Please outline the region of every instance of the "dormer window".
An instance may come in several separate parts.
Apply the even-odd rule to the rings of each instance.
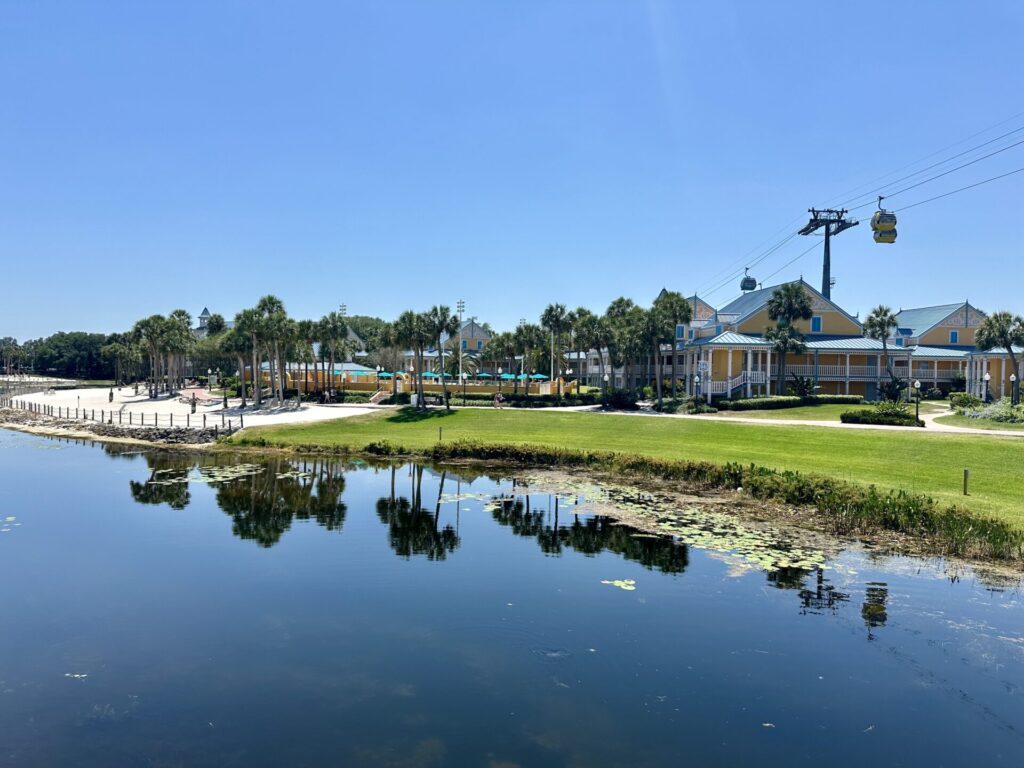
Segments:
[[[950,344],[958,344],[958,330],[951,330],[949,334]]]
[[[822,329],[822,316],[813,316],[811,319],[811,333],[821,333]]]

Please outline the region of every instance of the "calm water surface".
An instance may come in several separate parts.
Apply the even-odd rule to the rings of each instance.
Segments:
[[[766,570],[699,540],[644,537],[591,513],[571,493],[560,497],[465,471],[418,467],[208,458],[66,443],[0,430],[0,766],[142,766],[999,766],[1024,765],[1024,607],[1018,587],[990,584],[967,573],[952,580],[935,561],[873,557],[858,549],[829,554],[825,568]]]

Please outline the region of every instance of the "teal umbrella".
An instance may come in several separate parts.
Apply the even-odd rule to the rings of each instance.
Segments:
[[[393,376],[391,373],[387,372],[382,372],[377,375],[382,378],[392,378]]]
[[[492,375],[488,373],[485,372],[477,374],[477,378],[492,378]]]
[[[536,380],[546,380],[549,378],[548,377],[542,374],[533,374],[528,378]]]
[[[515,378],[514,374],[504,373],[499,376],[503,380],[510,380]]]
[[[437,378],[437,374],[433,372],[429,371],[425,372],[421,375],[425,378]]]

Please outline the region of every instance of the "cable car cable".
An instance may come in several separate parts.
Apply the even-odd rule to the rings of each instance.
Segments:
[[[902,207],[898,209],[894,209],[894,212],[900,212],[906,210],[971,189],[975,187],[1019,173],[1024,172],[1024,166],[1017,169],[954,190],[911,204]]]

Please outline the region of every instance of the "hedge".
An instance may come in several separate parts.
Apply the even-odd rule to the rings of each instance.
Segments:
[[[731,400],[724,399],[715,403],[720,410],[732,410],[736,411],[781,409],[812,405],[838,404],[857,405],[864,403],[863,398],[857,395],[814,395],[802,398],[797,396],[779,396]]]
[[[910,426],[925,427],[925,422],[912,415],[901,416],[879,413],[875,410],[869,409],[860,409],[842,413],[840,419],[842,423],[900,426]]]

